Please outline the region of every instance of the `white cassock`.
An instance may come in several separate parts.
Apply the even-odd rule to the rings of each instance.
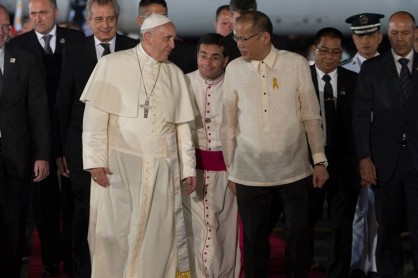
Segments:
[[[199,113],[195,121],[196,131],[194,138],[198,163],[197,168],[197,182],[196,191],[188,196],[183,196],[183,203],[189,244],[191,253],[190,260],[192,277],[231,278],[238,277],[240,269],[240,255],[238,245],[238,210],[235,196],[227,186],[227,176],[226,171],[219,168],[226,168],[223,159],[219,131],[222,115],[223,93],[222,89],[223,83],[223,76],[214,81],[207,81],[202,78],[198,70],[187,75],[190,92],[194,94]]]
[[[148,56],[139,43],[138,47],[108,55],[100,60],[90,78],[80,99],[86,103],[83,127],[83,157],[84,169],[108,167],[114,173],[108,176],[111,186],[104,188],[92,181],[88,240],[92,262],[92,277],[109,278],[129,277],[146,278],[158,278],[175,277],[177,271],[182,271],[179,261],[188,252],[179,249],[176,230],[178,210],[175,203],[180,204],[180,179],[195,175],[195,160],[190,128],[188,123],[194,119],[194,114],[183,72],[169,61],[160,63]],[[143,106],[147,99],[150,107]]]

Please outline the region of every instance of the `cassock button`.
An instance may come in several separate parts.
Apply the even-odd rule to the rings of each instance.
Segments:
[[[211,123],[211,119],[209,118],[205,118],[205,123]]]

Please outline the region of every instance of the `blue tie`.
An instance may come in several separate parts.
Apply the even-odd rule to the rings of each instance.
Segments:
[[[404,105],[407,101],[408,97],[408,89],[410,82],[410,74],[409,69],[407,65],[408,65],[409,60],[405,58],[401,58],[397,61],[402,65],[400,73],[400,79],[402,91],[403,103]]]

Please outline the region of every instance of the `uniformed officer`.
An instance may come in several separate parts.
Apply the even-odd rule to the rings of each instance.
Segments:
[[[377,242],[377,225],[374,196],[374,193],[369,185],[363,185],[360,191],[353,222],[353,229],[352,252],[351,265],[352,273],[351,277],[363,277],[366,273],[371,277],[376,274],[376,261],[375,254]],[[380,31],[380,20],[385,15],[372,13],[362,13],[350,17],[346,19],[347,23],[351,24],[352,38],[357,50],[356,55],[346,64],[342,66],[357,73],[361,70],[361,64],[366,60],[379,55],[378,47],[382,40],[383,35]]]
[[[356,47],[357,51],[356,55],[346,64],[342,66],[357,73],[361,70],[360,69],[362,62],[368,59],[378,55],[378,47],[382,40],[383,36],[380,30],[380,19],[385,16],[381,14],[369,13],[364,13],[355,15],[354,15],[346,19],[346,23],[351,24],[352,38]]]

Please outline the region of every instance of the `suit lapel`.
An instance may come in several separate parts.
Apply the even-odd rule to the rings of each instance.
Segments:
[[[318,102],[319,100],[319,94],[318,81],[317,74],[316,70],[315,65],[311,65],[310,67],[312,80],[313,82],[317,97],[318,97]]]
[[[13,52],[13,51],[7,43],[5,47],[4,60],[3,83],[3,89],[0,97],[2,99],[7,95],[9,90],[8,90],[11,83],[15,76],[16,72],[16,63],[18,62],[16,57],[14,57]]]
[[[409,89],[408,105],[413,106],[413,109],[416,109],[418,101],[418,91],[417,93],[418,87],[418,55],[415,51],[414,54],[413,64],[412,68]]]
[[[42,47],[34,30],[30,31],[28,46],[29,45],[31,45],[35,47],[36,51],[31,52],[36,56],[36,57],[39,61],[40,60],[42,59],[44,55],[46,55]]]
[[[56,37],[55,50],[54,54],[61,54],[66,43],[66,40],[63,28],[57,26],[56,33]]]
[[[411,83],[409,87],[409,92],[410,96],[412,95],[416,95],[417,93],[416,89],[418,88],[418,55],[415,51],[414,54],[414,56],[412,69],[411,74]]]
[[[86,49],[85,53],[85,57],[86,61],[89,61],[86,64],[90,66],[91,64],[94,69],[94,67],[98,62],[97,58],[96,47],[94,37],[92,34],[91,36],[87,38]]]
[[[344,99],[350,89],[351,86],[351,88],[355,87],[351,84],[348,83],[353,82],[352,78],[344,72],[344,70],[339,66],[337,69],[337,94],[338,99],[340,99],[340,97],[342,97],[341,99]]]
[[[121,39],[120,39],[118,34],[116,34],[115,43],[115,52],[118,51],[120,51],[122,47],[121,43]]]
[[[399,103],[401,103],[402,93],[401,85],[399,76],[391,50],[388,50],[384,55],[383,59],[384,63],[384,68],[388,83],[392,85],[395,92],[399,101]],[[393,90],[389,90],[387,91],[391,91]]]

